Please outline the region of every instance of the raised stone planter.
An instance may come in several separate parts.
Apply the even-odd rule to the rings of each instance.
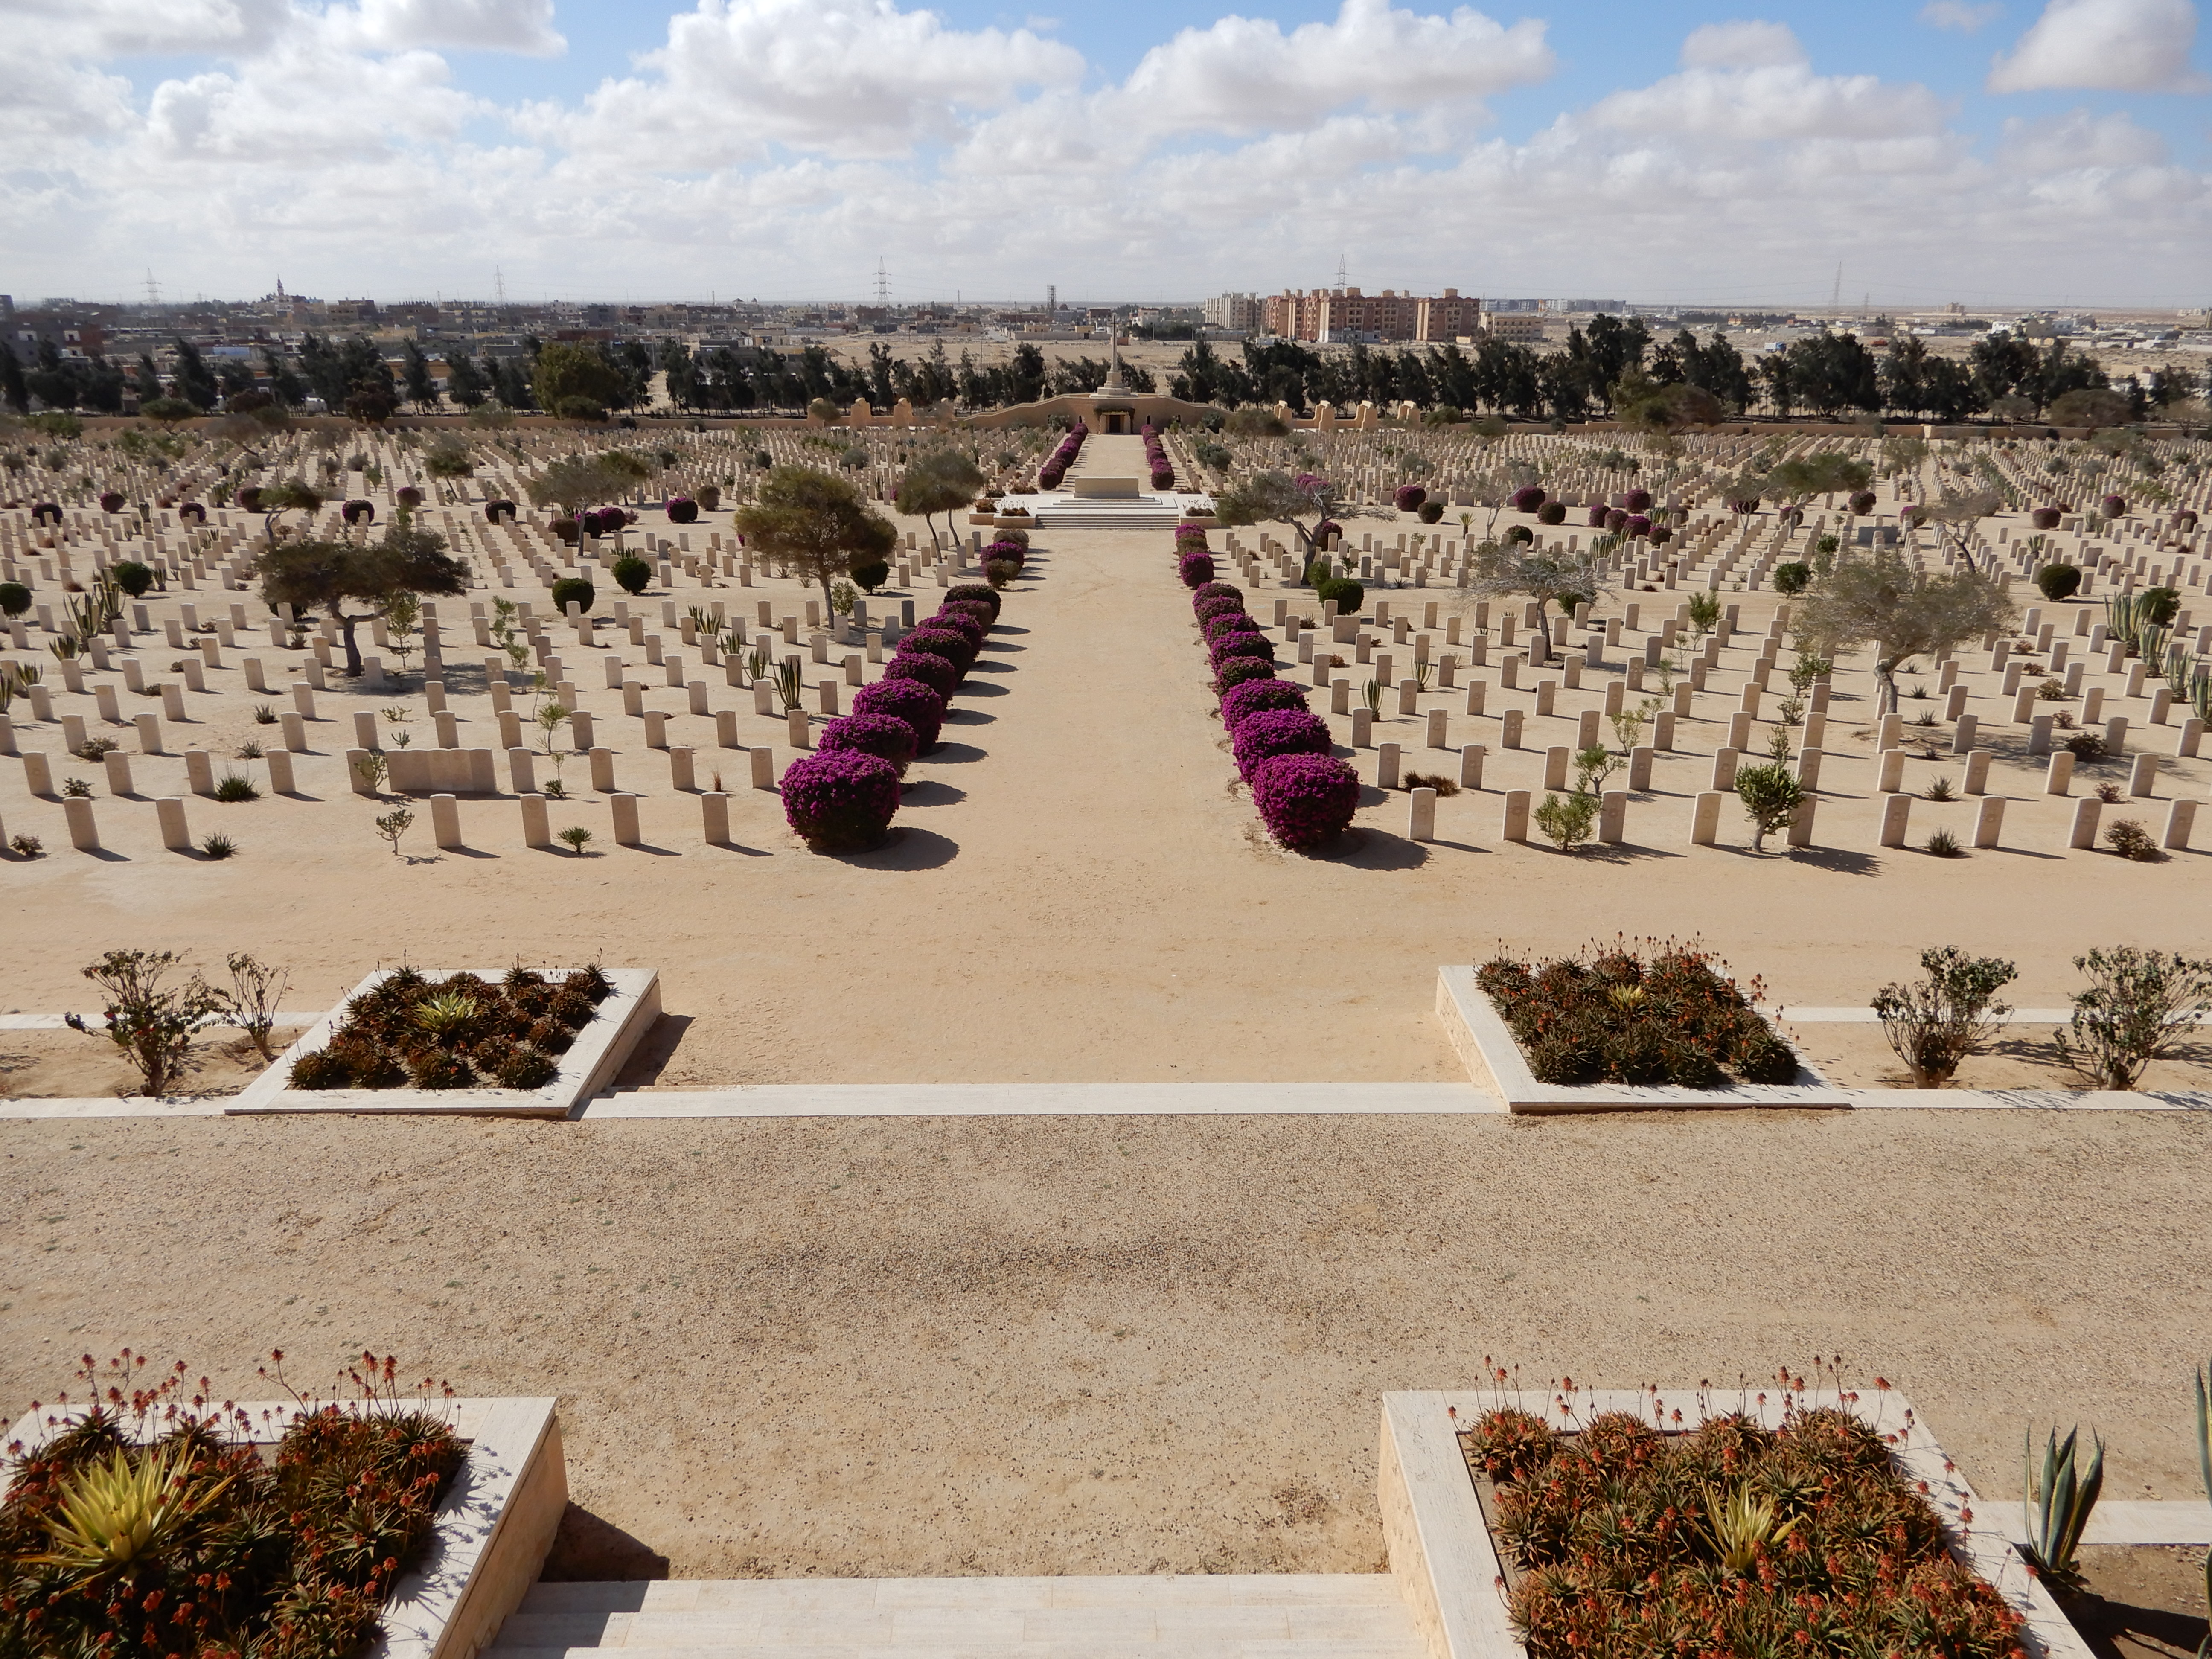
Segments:
[[[427,1407],[443,1413],[470,1450],[438,1510],[431,1536],[417,1565],[398,1581],[381,1610],[382,1636],[367,1651],[367,1659],[471,1659],[488,1644],[539,1574],[568,1502],[563,1448],[553,1398],[456,1399]],[[229,1425],[230,1437],[273,1443],[306,1408],[285,1401],[243,1403],[251,1429]],[[52,1410],[27,1414],[12,1427],[9,1437],[35,1451],[64,1425]]]
[[[1492,1407],[1516,1407],[1561,1424],[1553,1396],[1470,1391],[1390,1392],[1382,1397],[1378,1492],[1390,1570],[1434,1659],[1528,1659],[1509,1622],[1503,1568],[1455,1434]],[[2093,1652],[2018,1554],[2003,1531],[1904,1397],[1893,1391],[1878,1391],[1871,1400],[1843,1399],[1832,1391],[1811,1390],[1792,1396],[1798,1407],[1842,1407],[1893,1439],[1890,1456],[1904,1480],[1917,1484],[1944,1522],[1950,1554],[1990,1585],[2024,1618],[2023,1644],[2037,1659],[2090,1659]],[[1772,1429],[1784,1422],[1784,1396],[1773,1390],[1754,1400],[1687,1389],[1669,1391],[1590,1390],[1576,1396],[1577,1416],[1583,1421],[1601,1412],[1628,1412],[1667,1430],[1678,1410],[1684,1428],[1694,1428],[1711,1413],[1739,1410]]]
[[[381,982],[391,970],[380,970],[363,979],[337,1007],[327,1012],[226,1108],[231,1115],[317,1112],[567,1116],[611,1081],[661,1011],[657,971],[641,969],[607,969],[614,988],[559,1060],[554,1081],[536,1091],[495,1088],[427,1091],[407,1088],[308,1091],[289,1087],[292,1065],[302,1055],[325,1047],[343,1024],[353,1000]],[[424,969],[434,980],[463,969]],[[468,969],[495,981],[503,969]],[[545,969],[550,977],[571,970]]]
[[[1545,1113],[1765,1107],[1849,1107],[1850,1097],[1800,1060],[1797,1082],[1788,1085],[1731,1084],[1711,1090],[1613,1084],[1559,1085],[1540,1082],[1530,1071],[1510,1029],[1476,982],[1472,966],[1448,965],[1439,968],[1435,1011],[1476,1087],[1497,1095],[1512,1113]]]

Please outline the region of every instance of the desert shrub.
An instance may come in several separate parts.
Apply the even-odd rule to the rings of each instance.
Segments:
[[[1233,738],[1235,759],[1241,776],[1249,783],[1256,768],[1263,762],[1279,755],[1297,753],[1327,755],[1332,752],[1333,740],[1326,720],[1301,709],[1274,709],[1254,713],[1237,727]]]
[[[989,585],[995,589],[1003,589],[1020,574],[1020,565],[1012,560],[998,559],[988,562],[985,567],[985,574]]]
[[[2060,1059],[2099,1089],[2133,1090],[2151,1061],[2166,1056],[2175,1043],[2193,1034],[2199,1018],[2212,1012],[2212,961],[2187,959],[2180,955],[2124,945],[2093,951],[2073,960],[2075,969],[2087,975],[2088,987],[2072,994],[2073,1011],[2068,1024],[2053,1034]]]
[[[1601,805],[1596,796],[1586,790],[1576,789],[1563,795],[1549,792],[1533,811],[1532,817],[1536,824],[1561,851],[1571,851],[1590,838]]]
[[[1567,511],[1565,504],[1556,501],[1546,501],[1537,507],[1534,514],[1539,523],[1550,527],[1564,524]]]
[[[1432,525],[1441,521],[1444,510],[1442,502],[1432,500],[1425,502],[1418,509],[1418,515],[1421,522]]]
[[[594,586],[589,580],[582,578],[562,578],[554,583],[550,592],[550,599],[557,613],[565,616],[568,604],[577,604],[584,614],[589,615],[596,597]]]
[[[856,691],[851,704],[854,714],[880,715],[902,720],[913,732],[916,752],[923,755],[938,747],[945,707],[943,696],[918,678],[886,678]]]
[[[1810,581],[1811,568],[1807,562],[1793,561],[1777,565],[1771,573],[1773,586],[1778,592],[1786,595],[1793,595],[1802,592]]]
[[[2041,567],[2036,571],[2033,579],[2038,588],[2047,600],[2057,602],[2069,599],[2079,590],[2082,578],[2080,568],[2070,564],[2055,563]]]
[[[853,750],[833,750],[801,757],[787,769],[781,788],[788,825],[817,852],[859,851],[875,846],[882,840],[898,806],[898,774],[891,763],[876,756]]]
[[[688,525],[697,520],[699,514],[699,505],[696,500],[684,496],[676,496],[668,499],[665,505],[665,512],[670,521],[680,525]]]
[[[1796,1076],[1796,1058],[1752,1006],[1761,989],[1755,981],[1747,997],[1717,957],[1697,946],[1668,941],[1619,939],[1571,958],[1558,958],[1534,964],[1502,957],[1482,966],[1476,977],[1541,1080],[1559,1085],[1656,1079],[1655,1072],[1679,1086],[1706,1086],[1723,1079],[1723,1066],[1747,1082],[1787,1082]]]
[[[239,773],[228,772],[217,781],[213,798],[221,802],[242,802],[258,799],[260,793],[247,777]]]
[[[1294,753],[1276,756],[1259,764],[1249,779],[1255,806],[1270,835],[1284,848],[1299,849],[1320,847],[1337,837],[1350,823],[1358,805],[1360,785],[1351,765],[1326,753]]]
[[[651,582],[652,569],[646,561],[633,555],[626,555],[616,561],[611,573],[617,586],[632,596],[641,594]]]
[[[880,558],[864,560],[849,567],[848,573],[855,583],[865,592],[872,595],[887,582],[891,573],[889,562]]]
[[[501,1087],[532,1090],[544,1087],[554,1080],[558,1072],[557,1062],[547,1054],[526,1046],[516,1046],[496,1067],[495,1074]]]
[[[914,728],[902,720],[890,714],[856,713],[830,721],[823,728],[816,744],[819,751],[850,750],[878,757],[891,765],[902,779],[916,753],[917,738]]]
[[[317,1091],[352,1086],[354,1079],[351,1068],[347,1065],[343,1051],[328,1047],[303,1054],[291,1064],[288,1086],[297,1089]]]
[[[1195,588],[1215,579],[1215,565],[1210,555],[1203,551],[1193,550],[1182,553],[1177,559],[1177,575],[1188,587]]]
[[[142,598],[154,585],[156,573],[149,566],[138,561],[123,561],[111,567],[109,574],[118,588],[133,599]]]
[[[2106,828],[2103,836],[2114,853],[2131,861],[2152,862],[2162,861],[2166,856],[2151,834],[2139,820],[2118,819]]]
[[[884,682],[899,679],[913,680],[926,686],[940,698],[948,700],[958,684],[960,676],[951,660],[927,652],[905,653],[902,641],[902,652],[884,670]]]
[[[1214,671],[1213,687],[1218,696],[1224,696],[1238,685],[1271,681],[1277,678],[1273,662],[1249,657],[1231,657],[1217,665]]]
[[[2067,740],[2063,747],[2076,757],[2078,761],[2086,763],[2095,763],[2106,758],[2106,747],[2101,734],[2082,732]]]
[[[23,584],[9,581],[0,583],[0,615],[12,617],[23,615],[31,609],[33,599],[30,589]]]
[[[1246,718],[1263,711],[1287,709],[1303,711],[1307,709],[1307,695],[1304,689],[1282,680],[1250,680],[1231,687],[1221,698],[1220,712],[1224,726],[1233,733]]]

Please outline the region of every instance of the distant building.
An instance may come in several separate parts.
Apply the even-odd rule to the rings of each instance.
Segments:
[[[1224,293],[1205,301],[1201,307],[1203,321],[1206,326],[1247,333],[1261,327],[1264,320],[1262,303],[1255,293]]]
[[[1534,311],[1502,311],[1486,307],[1480,318],[1480,331],[1483,334],[1510,343],[1540,343],[1544,338],[1544,320],[1542,315]]]
[[[1263,331],[1279,337],[1322,343],[1370,342],[1447,343],[1472,334],[1480,323],[1480,301],[1447,288],[1440,296],[1418,296],[1389,289],[1370,296],[1354,286],[1337,289],[1289,290],[1266,299],[1262,317]]]

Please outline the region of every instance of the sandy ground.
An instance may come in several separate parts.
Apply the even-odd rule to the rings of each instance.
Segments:
[[[93,1033],[61,1030],[0,1031],[0,1096],[20,1097],[106,1097],[138,1093],[142,1074],[99,1029],[96,1018]],[[201,1034],[193,1043],[181,1084],[171,1091],[204,1097],[234,1094],[258,1075],[266,1064],[242,1030],[216,1026]],[[278,1054],[297,1031],[282,1027],[273,1036]]]
[[[191,1121],[0,1124],[0,1399],[51,1398],[78,1352],[175,1354],[244,1391],[255,1354],[279,1346],[310,1376],[362,1347],[392,1348],[469,1393],[559,1393],[576,1502],[670,1559],[677,1574],[1370,1571],[1382,1559],[1373,1496],[1378,1394],[1387,1389],[1472,1384],[1485,1358],[1611,1384],[1763,1377],[1829,1353],[1905,1389],[1990,1496],[2014,1493],[2028,1421],[2095,1424],[2109,1445],[2107,1496],[2187,1498],[2196,1492],[2187,1377],[2212,1344],[2200,1283],[2211,1122],[2198,1115],[1887,1114],[1607,1119],[1001,1120],[565,1124]]]

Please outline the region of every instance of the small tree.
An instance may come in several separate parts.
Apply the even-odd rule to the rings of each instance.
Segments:
[[[2152,1061],[2167,1056],[2175,1043],[2212,1009],[2212,962],[2119,945],[2109,951],[2094,950],[2073,961],[2075,969],[2087,975],[2090,985],[2073,996],[2074,1011],[2068,1026],[2053,1033],[2060,1059],[2098,1088],[2131,1090]]]
[[[1931,577],[1916,570],[1894,550],[1881,549],[1868,556],[1845,556],[1806,598],[1795,624],[1798,636],[1827,655],[1870,641],[1879,644],[1874,670],[1881,696],[1880,714],[1895,713],[1899,700],[1897,671],[1917,656],[1953,649],[1967,640],[2010,626],[2014,608],[1999,581],[1969,568]]]
[[[557,505],[572,515],[592,502],[616,498],[627,492],[638,479],[638,473],[630,467],[615,465],[607,456],[583,456],[556,460],[529,483],[527,492],[534,506]]]
[[[1564,796],[1548,793],[1533,812],[1536,823],[1562,852],[1573,852],[1590,836],[1601,805],[1596,797],[1579,788]]]
[[[163,988],[161,980],[183,960],[174,951],[111,951],[82,972],[105,993],[104,1032],[138,1070],[144,1093],[156,1097],[167,1094],[188,1060],[193,1035],[223,1014],[227,999],[195,973],[181,986]],[[88,1032],[93,1029],[81,1015],[66,1016],[71,1028]]]
[[[355,631],[359,623],[385,613],[403,595],[453,595],[465,592],[468,568],[446,553],[443,537],[416,527],[404,508],[380,540],[373,543],[339,539],[301,538],[272,544],[256,562],[264,599],[271,608],[289,603],[299,618],[319,609],[340,625],[349,677],[359,677],[362,667]],[[346,609],[349,602],[368,607],[357,611]]]
[[[948,530],[951,529],[951,515],[969,502],[985,483],[984,475],[969,456],[953,449],[937,449],[915,458],[905,469],[895,492],[895,503],[900,513],[923,516],[932,535],[933,550],[939,545],[932,514],[942,513],[948,516]]]
[[[754,501],[735,514],[735,526],[752,545],[821,587],[826,613],[833,607],[832,582],[848,574],[854,564],[886,557],[896,546],[896,531],[890,522],[872,510],[855,485],[830,474],[806,467],[788,465],[775,467],[760,484]]]
[[[289,984],[289,970],[261,963],[248,952],[231,952],[226,963],[233,982],[228,1002],[235,1023],[242,1028],[264,1060],[275,1058],[272,1035],[278,1005]]]
[[[395,858],[399,856],[400,842],[415,820],[410,810],[403,806],[373,821],[375,832],[390,843]]]
[[[1786,765],[1779,761],[1738,769],[1735,787],[1753,827],[1753,853],[1762,853],[1765,836],[1790,823],[1806,797],[1803,787]]]
[[[278,522],[286,511],[297,510],[310,517],[322,507],[325,498],[311,487],[295,478],[261,488],[258,505],[264,518],[264,541],[272,548],[276,544]]]
[[[1996,1000],[1998,990],[2018,975],[2014,963],[1997,958],[1970,957],[1954,945],[1924,949],[1919,957],[1924,977],[1913,984],[1887,984],[1876,994],[1872,1005],[1891,1047],[1911,1071],[1915,1088],[1934,1088],[1950,1079],[1963,1060],[1993,1040],[2009,1006]]]
[[[1255,526],[1270,521],[1289,524],[1306,551],[1301,564],[1309,564],[1320,550],[1316,534],[1322,521],[1364,515],[1366,510],[1340,503],[1334,483],[1316,474],[1288,475],[1278,471],[1263,471],[1217,495],[1215,519],[1223,526]],[[1309,531],[1304,520],[1314,518],[1316,530]]]
[[[1783,512],[1796,514],[1815,495],[1850,493],[1865,489],[1873,479],[1871,465],[1843,454],[1824,452],[1781,462],[1750,493],[1777,499],[1784,503]]]
[[[1594,604],[1601,592],[1610,589],[1605,560],[1592,550],[1540,549],[1532,543],[1486,543],[1477,548],[1468,586],[1476,592],[1492,599],[1526,595],[1537,602],[1537,627],[1548,641],[1547,605],[1556,599],[1566,609],[1581,601]]]
[[[542,346],[531,374],[530,390],[539,407],[560,418],[603,420],[607,407],[622,400],[625,384],[621,370],[593,345],[581,343],[555,342]]]

